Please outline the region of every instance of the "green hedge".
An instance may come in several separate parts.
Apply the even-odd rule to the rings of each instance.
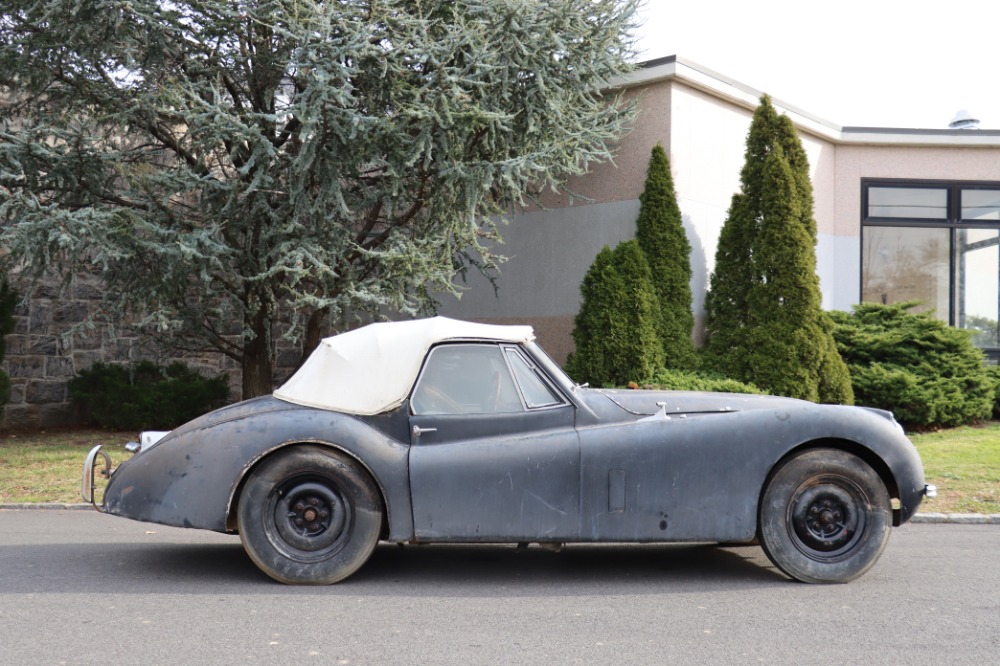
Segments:
[[[69,382],[69,395],[85,422],[117,430],[171,429],[225,404],[229,397],[228,382],[224,376],[206,378],[182,363],[176,362],[165,367],[146,361],[129,366],[114,365],[99,363],[84,371]]]
[[[672,370],[661,370],[643,384],[643,388],[666,390],[719,392],[753,394],[766,394],[762,390],[755,386],[719,376],[710,374]]]
[[[987,366],[987,372],[994,383],[994,390],[992,415],[994,419],[1000,419],[1000,366],[996,365],[991,366]]]
[[[888,305],[866,303],[855,306],[853,313],[831,312],[838,351],[849,366],[856,404],[883,408],[894,412],[899,421],[910,427],[956,426],[990,417],[996,406],[996,385],[985,365],[983,352],[973,345],[971,332],[951,327],[927,313],[909,312],[915,302]]]

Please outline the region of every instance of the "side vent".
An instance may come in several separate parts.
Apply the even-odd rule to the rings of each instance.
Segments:
[[[609,470],[609,512],[624,512],[626,508],[626,475],[625,470]]]

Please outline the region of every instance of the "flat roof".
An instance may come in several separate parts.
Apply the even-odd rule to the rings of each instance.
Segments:
[[[927,129],[880,127],[844,127],[822,118],[772,96],[772,102],[777,109],[790,117],[798,129],[839,144],[963,147],[1000,147],[1000,130],[976,129]],[[664,80],[676,80],[718,98],[752,111],[758,106],[760,98],[766,93],[689,60],[674,55],[638,63],[636,70],[610,83],[616,88],[629,88],[653,83]]]

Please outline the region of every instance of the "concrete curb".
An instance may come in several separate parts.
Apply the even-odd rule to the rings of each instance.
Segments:
[[[964,514],[954,513],[950,514],[938,513],[917,513],[909,522],[918,523],[939,523],[962,524],[983,524],[1000,525],[1000,514]]]
[[[1000,514],[918,513],[909,522],[928,524],[979,524],[1000,525]],[[94,510],[92,505],[84,503],[14,503],[10,504],[0,504],[0,510]]]
[[[93,505],[84,503],[11,503],[7,504],[0,504],[0,510],[84,510],[89,509],[94,510]]]

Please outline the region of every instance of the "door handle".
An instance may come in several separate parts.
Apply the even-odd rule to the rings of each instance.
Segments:
[[[436,432],[438,428],[421,428],[420,426],[414,425],[412,429],[412,433],[414,437],[419,437],[421,434],[426,433]]]

